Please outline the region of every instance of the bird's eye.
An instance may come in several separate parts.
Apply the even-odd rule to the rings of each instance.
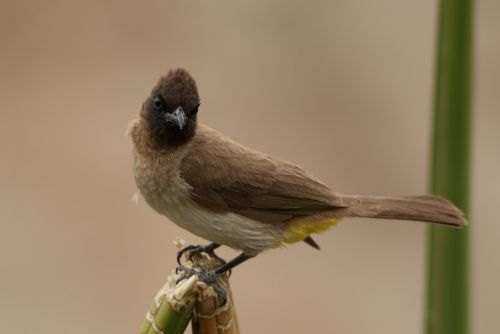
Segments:
[[[156,110],[160,110],[163,106],[164,103],[163,102],[162,98],[160,96],[156,96],[153,101],[153,108]]]

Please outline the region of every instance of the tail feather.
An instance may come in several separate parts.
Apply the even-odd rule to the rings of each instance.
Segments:
[[[422,196],[394,197],[360,196],[347,196],[343,197],[344,202],[348,205],[348,208],[342,210],[342,216],[347,217],[363,217],[395,219],[421,221],[453,226],[460,227],[467,225],[462,212],[447,200],[441,197],[428,195]]]

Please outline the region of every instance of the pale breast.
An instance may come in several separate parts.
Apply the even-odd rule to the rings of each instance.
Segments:
[[[183,203],[189,198],[190,187],[187,183],[183,181],[179,174],[178,164],[175,159],[168,159],[160,157],[152,158],[144,155],[138,152],[134,152],[134,171],[136,184],[141,194],[149,205],[156,211],[161,214],[166,214],[165,210],[170,207],[174,207]]]

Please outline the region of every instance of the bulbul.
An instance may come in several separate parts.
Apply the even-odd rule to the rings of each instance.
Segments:
[[[461,212],[444,198],[429,195],[404,197],[356,196],[339,194],[297,166],[241,145],[207,126],[197,122],[200,99],[195,81],[185,69],[175,69],[160,78],[143,104],[138,117],[130,123],[128,130],[132,145],[136,186],[142,196],[153,209],[179,226],[212,243],[196,250],[211,252],[220,245],[225,245],[242,252],[239,256],[222,265],[212,274],[219,275],[265,250],[279,247],[284,244],[304,241],[314,247],[319,248],[310,235],[327,230],[340,219],[346,217],[362,217],[420,221],[459,227],[466,224]]]

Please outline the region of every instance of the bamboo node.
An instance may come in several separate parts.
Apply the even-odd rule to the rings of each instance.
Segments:
[[[223,333],[231,329],[233,322],[231,318],[226,325],[221,324],[217,325],[217,329],[221,331]]]
[[[200,318],[201,319],[208,319],[213,318],[219,315],[228,310],[229,310],[230,305],[227,302],[225,305],[217,307],[214,312],[213,312],[210,314],[201,314],[197,312],[196,313],[196,317]]]

